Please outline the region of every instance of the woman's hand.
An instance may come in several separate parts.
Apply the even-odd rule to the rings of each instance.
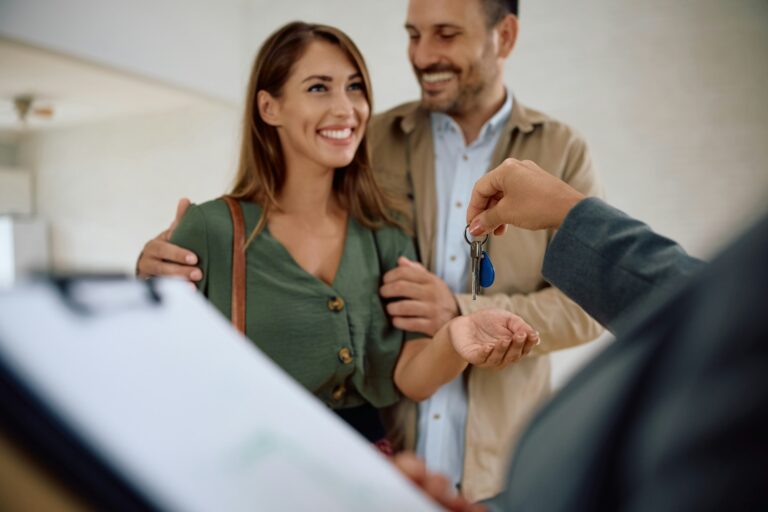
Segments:
[[[536,345],[540,342],[538,333],[521,318],[507,311],[497,310],[483,310],[455,318],[448,325],[451,342],[458,355],[470,364],[480,367],[502,368],[521,359]]]

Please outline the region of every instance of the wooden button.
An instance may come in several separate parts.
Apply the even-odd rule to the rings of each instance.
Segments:
[[[330,297],[327,302],[327,306],[329,310],[335,312],[339,312],[343,310],[345,305],[343,299],[339,297]]]
[[[344,364],[348,364],[352,363],[353,360],[351,352],[349,348],[345,347],[344,347],[339,350],[338,355],[339,360]]]
[[[335,387],[332,392],[331,396],[334,401],[339,401],[343,399],[346,393],[346,389],[344,385],[340,384]]]

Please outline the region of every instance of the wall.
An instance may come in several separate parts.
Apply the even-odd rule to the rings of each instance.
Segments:
[[[221,195],[226,189],[234,171],[240,116],[238,110],[202,104],[193,108],[85,125],[80,127],[52,130],[24,137],[19,156],[26,166],[36,171],[38,213],[51,222],[53,263],[57,268],[70,270],[133,272],[135,261],[143,244],[167,226],[174,217],[176,201],[184,195],[198,202]]]

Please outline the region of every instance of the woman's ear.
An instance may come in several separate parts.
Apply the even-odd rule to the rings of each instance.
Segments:
[[[264,122],[272,126],[277,127],[281,125],[280,105],[276,98],[275,98],[266,91],[260,90],[257,94],[257,105],[260,116]]]

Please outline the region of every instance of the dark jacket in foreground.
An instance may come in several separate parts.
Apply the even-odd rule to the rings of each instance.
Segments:
[[[768,217],[706,268],[669,240],[654,234],[649,228],[596,199],[586,199],[572,211],[551,244],[544,265],[544,276],[617,334],[617,341],[580,373],[538,414],[519,444],[510,472],[507,491],[493,502],[498,510],[563,511],[641,511],[768,510]]]

